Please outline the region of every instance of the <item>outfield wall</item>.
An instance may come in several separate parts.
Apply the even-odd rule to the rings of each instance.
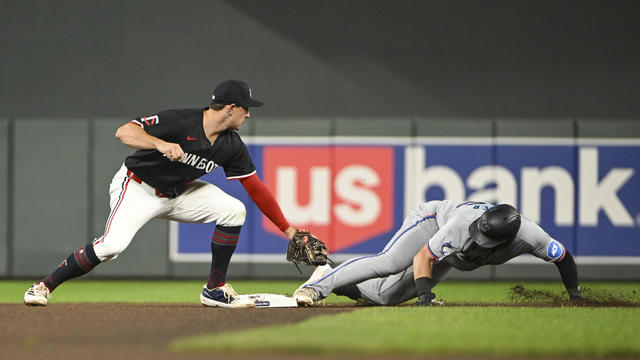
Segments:
[[[462,198],[513,203],[576,254],[582,278],[633,280],[640,279],[640,231],[638,223],[640,188],[640,124],[633,120],[434,119],[254,119],[242,131],[263,180],[273,190],[293,224],[312,229],[337,251],[336,259],[378,251],[398,227],[405,212],[423,199]],[[37,277],[50,271],[72,250],[101,233],[108,211],[107,184],[129,151],[112,136],[123,119],[0,119],[0,146],[5,161],[0,162],[0,226],[0,265],[1,277]],[[208,271],[208,249],[211,230],[205,225],[169,226],[166,221],[153,220],[139,232],[129,249],[114,262],[99,266],[90,277],[177,277],[204,276]],[[217,170],[206,177],[248,204],[248,217],[229,275],[237,277],[297,277],[296,268],[283,262],[285,242],[254,207],[238,183],[225,181],[222,170]],[[470,273],[452,273],[452,278],[497,279],[520,278],[546,279],[557,278],[556,267],[525,257],[501,267],[486,267]]]

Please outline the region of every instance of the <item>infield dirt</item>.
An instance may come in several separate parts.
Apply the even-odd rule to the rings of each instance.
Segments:
[[[0,318],[2,322],[0,329],[0,345],[3,359],[77,359],[108,360],[121,359],[209,359],[217,357],[212,354],[199,356],[171,353],[168,349],[169,342],[179,337],[199,334],[231,331],[255,327],[299,322],[321,314],[332,314],[352,310],[354,307],[334,308],[243,309],[210,308],[191,304],[152,305],[126,304],[54,304],[44,307],[30,307],[20,304],[1,304],[0,309]],[[225,359],[243,359],[224,355]]]

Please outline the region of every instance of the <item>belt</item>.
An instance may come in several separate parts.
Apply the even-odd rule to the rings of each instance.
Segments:
[[[129,177],[136,182],[140,184],[144,183],[142,182],[144,181],[131,171],[129,170],[127,170],[127,176]],[[169,197],[156,189],[154,189],[155,191],[155,195],[162,198]]]

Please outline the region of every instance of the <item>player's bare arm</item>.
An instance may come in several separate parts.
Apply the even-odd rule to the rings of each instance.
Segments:
[[[120,127],[116,132],[115,136],[124,144],[132,148],[140,150],[146,150],[153,149],[157,150],[166,156],[170,161],[183,161],[184,153],[179,144],[167,142],[151,135],[144,131],[139,125],[128,123]]]
[[[413,260],[414,272],[414,279],[417,279],[425,277],[430,278],[432,277],[432,271],[434,262],[435,264],[435,259],[430,253],[427,246],[425,246],[415,255]]]
[[[436,259],[431,254],[427,245],[420,250],[414,257],[413,261],[414,271],[414,281],[418,298],[416,305],[423,306],[430,306],[435,298],[435,294],[433,294],[431,290],[436,284],[432,278],[433,266]]]

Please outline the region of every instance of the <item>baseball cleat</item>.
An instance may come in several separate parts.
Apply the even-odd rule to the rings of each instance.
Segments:
[[[46,306],[50,297],[50,292],[43,282],[39,282],[32,285],[25,293],[24,298],[24,302],[26,305],[37,306]]]
[[[306,306],[312,306],[314,302],[318,300],[318,296],[317,292],[313,289],[309,287],[305,287],[305,285],[312,283],[320,279],[328,272],[332,269],[330,265],[326,264],[321,266],[317,266],[316,268],[307,281],[302,284],[294,293],[293,297],[297,301],[299,305]]]
[[[228,283],[224,285],[213,289],[208,289],[204,284],[200,299],[201,303],[205,306],[232,308],[250,308],[255,307],[255,301],[247,297],[240,297]]]
[[[305,288],[300,288],[294,292],[293,297],[300,306],[313,306],[314,302],[318,300],[318,295],[316,291],[312,288],[308,287],[303,287]]]

